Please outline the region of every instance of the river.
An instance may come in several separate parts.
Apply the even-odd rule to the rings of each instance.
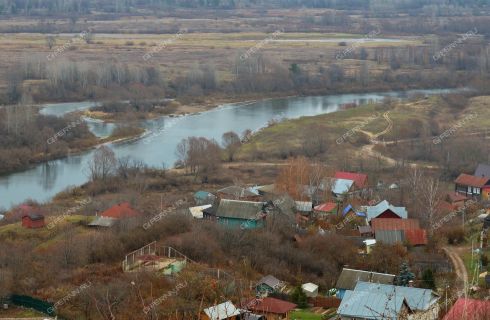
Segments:
[[[179,117],[164,117],[154,120],[146,120],[141,125],[152,133],[144,138],[129,142],[110,145],[117,157],[129,156],[153,167],[172,166],[176,160],[175,151],[176,145],[184,138],[191,136],[201,136],[215,139],[220,142],[223,132],[234,131],[240,134],[247,129],[255,130],[264,126],[272,119],[285,118],[289,119],[322,114],[338,111],[341,104],[352,103],[362,104],[372,101],[381,101],[384,97],[405,98],[413,94],[433,95],[451,92],[451,89],[434,89],[391,92],[318,96],[296,97],[275,99],[246,103],[226,104],[212,110],[201,113]],[[28,199],[32,199],[41,202],[49,201],[53,196],[70,186],[76,186],[87,182],[87,163],[92,158],[94,150],[77,155],[72,155],[65,158],[40,164],[27,170],[0,177],[0,206],[7,209]],[[47,105],[41,112],[45,114],[60,116],[68,112],[90,108],[95,103],[89,102],[69,103]],[[109,135],[113,125],[89,121],[89,127],[97,136],[104,136]]]

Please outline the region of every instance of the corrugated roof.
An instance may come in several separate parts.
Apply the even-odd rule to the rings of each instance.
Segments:
[[[362,291],[355,291],[347,290],[337,311],[338,314],[344,317],[352,318],[371,319],[389,319],[393,320],[397,319],[402,307],[406,301],[402,296],[391,296],[381,293],[373,293]]]
[[[204,309],[204,311],[208,317],[212,320],[221,320],[236,316],[240,314],[240,310],[235,307],[231,301],[227,301],[218,305],[210,307],[206,309]]]
[[[427,237],[426,230],[422,229],[417,229],[413,230],[405,230],[405,237],[408,242],[412,245],[416,246],[417,245],[427,245],[428,242]]]
[[[488,182],[490,178],[486,177],[479,177],[466,174],[460,174],[456,180],[455,181],[456,184],[463,185],[463,186],[482,187]]]
[[[375,233],[375,237],[377,241],[378,242],[382,242],[386,244],[392,245],[398,243],[403,243],[405,240],[404,230],[379,230]]]
[[[352,187],[354,183],[354,181],[353,180],[343,179],[335,179],[332,185],[332,192],[337,195],[341,195],[345,193],[349,192]]]
[[[357,281],[363,281],[379,283],[392,284],[396,275],[389,274],[379,273],[368,271],[345,268],[344,267],[337,281],[336,286],[337,289],[342,289],[351,290],[355,288]]]
[[[390,210],[401,218],[403,219],[407,219],[408,215],[408,213],[405,207],[396,207],[390,204],[389,203],[388,201],[384,200],[376,205],[367,207],[367,220],[370,221],[370,220],[375,218],[384,212],[388,210]]]
[[[296,308],[297,305],[293,303],[269,297],[260,298],[253,299],[247,303],[248,309],[253,311],[260,312],[272,313],[277,314],[284,314]]]
[[[337,204],[332,202],[328,202],[316,206],[313,208],[317,211],[324,212],[330,212],[334,210],[337,206]]]
[[[258,281],[256,285],[265,284],[270,287],[274,289],[277,289],[282,286],[282,282],[278,279],[272,275],[269,275],[265,276]]]
[[[419,288],[398,286],[385,284],[373,283],[359,281],[354,290],[357,291],[364,291],[370,293],[379,293],[387,295],[393,295],[405,298],[410,308],[415,311],[426,311],[435,303],[437,303],[439,296],[435,294],[432,290]]]
[[[336,172],[334,177],[338,179],[342,179],[353,180],[357,188],[364,188],[366,185],[368,180],[368,176],[365,174],[358,173],[346,172],[345,172],[340,171]]]
[[[238,186],[231,186],[220,189],[217,192],[230,195],[235,197],[238,198],[256,196],[260,195],[257,193],[259,192],[254,192],[253,190],[245,188]]]
[[[474,175],[474,176],[479,177],[486,177],[490,179],[490,165],[484,164],[479,164],[476,169]]]
[[[371,225],[373,232],[380,230],[409,230],[420,229],[419,220],[415,219],[408,219],[386,218],[375,218],[371,220]]]
[[[490,319],[490,301],[486,300],[481,300],[462,298],[458,298],[458,299],[451,309],[448,312],[442,320],[486,320]]]
[[[243,201],[237,200],[221,199],[219,206],[216,213],[216,216],[221,217],[233,218],[242,219],[253,219],[255,220],[260,219],[260,216],[263,211],[264,204],[261,202]]]

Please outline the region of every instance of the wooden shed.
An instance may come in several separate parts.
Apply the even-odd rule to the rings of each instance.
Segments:
[[[36,228],[43,228],[45,225],[45,219],[43,215],[39,214],[31,214],[33,213],[25,215],[22,217],[22,226],[25,228],[35,229]]]

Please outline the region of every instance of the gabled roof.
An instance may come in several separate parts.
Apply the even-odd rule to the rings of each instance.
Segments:
[[[377,217],[381,214],[388,210],[392,211],[394,213],[403,219],[407,219],[408,215],[408,213],[405,207],[396,207],[390,204],[388,201],[384,200],[376,205],[367,207],[367,220],[369,221]]]
[[[204,313],[212,320],[221,320],[230,318],[241,314],[240,310],[235,307],[231,301],[228,301],[215,306],[214,306],[204,309]]]
[[[274,289],[278,289],[281,285],[282,287],[282,282],[278,279],[275,277],[271,275],[266,275],[268,276],[265,276],[258,281],[256,285],[257,286],[261,284],[265,284],[270,287]]]
[[[466,174],[460,174],[456,180],[455,181],[456,184],[467,186],[478,187],[483,187],[490,179],[490,178],[486,177],[479,177]]]
[[[105,211],[101,213],[101,216],[106,217],[118,219],[136,217],[141,215],[142,214],[132,208],[129,202],[122,202],[124,203],[117,204],[113,206]]]
[[[252,311],[259,312],[271,313],[276,314],[285,314],[290,311],[296,308],[297,306],[296,304],[274,298],[268,297],[263,298],[257,298],[253,299],[246,304],[248,309]]]
[[[474,176],[479,177],[486,177],[490,179],[490,165],[484,164],[479,164],[476,169],[474,175]]]
[[[375,238],[377,242],[382,242],[386,244],[392,245],[398,243],[403,243],[405,240],[405,235],[403,230],[378,230],[375,234]]]
[[[345,268],[344,267],[337,281],[336,286],[337,289],[345,289],[350,290],[354,289],[358,281],[366,281],[370,282],[379,283],[392,284],[396,275],[368,271]]]
[[[318,205],[314,207],[314,210],[322,212],[330,212],[334,210],[337,206],[337,204],[332,202],[328,202],[326,203],[325,203]]]
[[[205,191],[198,191],[194,194],[194,198],[199,200],[203,200],[214,199],[215,197],[212,193]]]
[[[486,300],[480,300],[463,298],[459,298],[442,320],[485,320],[490,319],[490,301]]]
[[[366,174],[347,172],[340,171],[336,172],[334,177],[338,179],[345,179],[354,181],[355,186],[358,188],[362,188],[366,187],[368,179],[368,177]]]
[[[231,186],[220,189],[217,192],[225,194],[239,198],[245,197],[258,196],[258,192],[254,192],[249,188],[245,188],[238,186]]]
[[[372,293],[364,291],[355,291],[347,290],[337,311],[338,314],[344,317],[350,318],[371,319],[389,319],[393,320],[397,319],[402,309],[403,305],[407,305],[407,303],[403,296],[392,296],[381,293]]]
[[[407,219],[385,218],[375,218],[371,220],[371,225],[373,232],[377,232],[379,230],[411,230],[420,229],[419,220],[415,219]]]
[[[405,298],[410,308],[415,311],[427,311],[433,304],[437,303],[439,296],[429,289],[399,286],[384,284],[379,284],[359,281],[355,287],[354,291],[363,291],[367,292],[371,294],[376,293],[401,297]]]
[[[216,213],[216,216],[221,217],[241,219],[249,219],[258,220],[263,212],[264,203],[260,202],[244,201],[237,200],[221,199],[219,206]]]
[[[31,220],[34,221],[43,220],[44,218],[45,217],[41,214],[33,213],[28,213],[30,214],[26,214],[21,218],[27,217]]]
[[[354,183],[354,181],[353,180],[343,179],[334,179],[333,183],[332,184],[332,192],[337,195],[341,195],[350,191]]]

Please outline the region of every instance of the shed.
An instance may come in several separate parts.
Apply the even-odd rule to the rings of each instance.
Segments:
[[[301,287],[303,291],[306,295],[308,297],[314,298],[318,296],[318,285],[311,283],[306,283],[301,286]]]
[[[347,268],[343,268],[343,269],[337,281],[336,285],[337,293],[337,297],[342,299],[343,295],[345,294],[346,290],[353,290],[355,287],[358,281],[365,281],[377,283],[392,284],[396,275],[391,274],[387,274],[374,272],[370,271],[359,270]]]
[[[212,204],[214,201],[216,197],[211,193],[206,191],[197,191],[194,195],[194,200],[197,205],[203,205]]]
[[[45,225],[45,219],[44,215],[31,213],[31,214],[24,215],[22,218],[22,226],[25,228],[34,229],[39,228],[43,228]]]
[[[280,292],[285,286],[285,284],[281,281],[272,275],[267,275],[262,278],[256,283],[255,287],[258,294],[263,295],[267,295],[274,292]]]
[[[232,227],[240,227],[246,229],[252,229],[264,226],[264,221],[266,214],[265,204],[263,202],[241,201],[237,200],[221,199],[219,206],[216,212],[216,216],[220,224],[226,225]]]
[[[203,219],[204,215],[204,210],[208,209],[212,207],[212,204],[206,204],[208,205],[204,205],[192,207],[189,208],[189,211],[193,217],[194,218],[199,219]]]
[[[234,305],[231,301],[226,301],[226,302],[207,308],[202,311],[204,311],[201,316],[201,320],[226,320],[224,319],[236,320],[241,313],[241,311],[237,308]]]

